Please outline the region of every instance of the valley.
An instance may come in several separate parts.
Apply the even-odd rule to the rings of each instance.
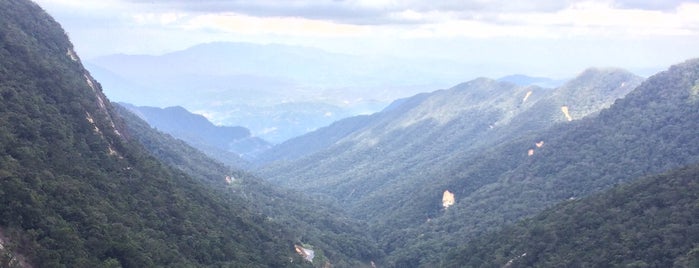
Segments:
[[[37,4],[28,0],[0,1],[0,267],[579,267],[697,267],[699,255],[699,59],[688,59],[645,78],[620,68],[591,67],[566,80],[510,74],[498,79],[479,77],[450,86],[439,85],[458,76],[458,65],[405,65],[403,61],[379,61],[296,46],[237,43],[211,43],[157,56],[112,55],[83,62],[61,25]],[[209,120],[211,101],[258,108],[273,105],[275,111],[228,114],[254,122],[281,116],[297,128],[280,136],[259,135],[267,123],[250,128],[237,124],[217,125]],[[141,106],[138,99],[155,98],[167,107]],[[310,61],[307,69],[284,68],[295,61]],[[134,98],[134,103],[114,102],[111,95]],[[181,101],[202,102],[200,108],[178,106]],[[344,96],[334,84],[355,88]],[[311,90],[307,85],[326,86],[326,91]],[[352,96],[351,106],[340,104]]]

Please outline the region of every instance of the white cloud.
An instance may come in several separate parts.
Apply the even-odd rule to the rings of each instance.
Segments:
[[[172,25],[181,21],[191,16],[185,13],[169,12],[165,12],[163,13],[136,13],[131,16],[133,20],[136,24],[142,25],[153,24],[165,26]]]
[[[545,73],[552,60],[560,71],[561,59],[580,62],[571,68],[575,71],[601,62],[615,65],[632,61],[647,67],[662,62],[672,62],[696,55],[696,47],[699,43],[699,4],[695,2],[680,3],[674,0],[650,3],[630,0],[573,1],[569,0],[517,1],[472,1],[448,0],[433,2],[414,0],[325,0],[253,1],[231,0],[35,0],[66,28],[76,45],[77,51],[83,58],[115,53],[158,54],[182,49],[200,43],[219,41],[236,41],[262,43],[277,43],[315,47],[335,52],[361,54],[386,54],[410,57],[451,59],[477,64],[488,62],[496,72],[525,69],[534,70],[533,62],[540,62],[539,73]],[[662,57],[650,54],[669,47]],[[587,51],[573,56],[570,51]],[[511,69],[505,70],[503,65],[510,65]]]
[[[626,9],[615,8],[610,4],[602,2],[582,2],[556,12],[526,12],[491,14],[484,13],[482,18],[475,17],[470,19],[456,19],[453,14],[443,13],[437,13],[433,11],[422,13],[410,10],[402,13],[398,13],[393,17],[408,20],[425,22],[405,29],[404,37],[430,38],[435,37],[459,37],[482,38],[507,37],[538,38],[593,37],[641,38],[652,36],[684,36],[699,35],[699,4],[683,4],[675,10],[662,11],[658,10]]]
[[[190,31],[205,30],[214,30],[226,33],[232,33],[254,35],[265,35],[269,34],[280,35],[307,36],[337,37],[360,36],[365,34],[369,31],[366,26],[362,26],[346,24],[342,24],[326,21],[309,19],[294,17],[256,17],[233,13],[221,13],[219,14],[208,14],[195,16],[189,19],[181,25],[185,29]]]

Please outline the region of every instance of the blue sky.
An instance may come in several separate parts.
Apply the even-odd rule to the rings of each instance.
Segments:
[[[184,49],[196,44],[220,41],[287,44],[314,47],[340,53],[456,61],[482,66],[482,73],[472,75],[494,77],[515,73],[558,78],[571,77],[587,67],[621,67],[645,75],[686,59],[699,56],[699,1],[627,1],[558,1],[554,0],[534,1],[479,0],[471,1],[446,0],[442,1],[390,0],[173,0],[35,0],[65,27],[82,58],[89,58],[114,53],[137,54],[159,54]]]

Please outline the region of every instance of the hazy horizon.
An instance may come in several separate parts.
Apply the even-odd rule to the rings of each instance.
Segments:
[[[522,74],[555,78],[568,78],[589,67],[618,67],[646,76],[681,61],[698,56],[694,50],[699,44],[699,5],[696,1],[531,1],[520,2],[498,1],[486,3],[479,1],[443,1],[439,3],[420,1],[369,1],[357,0],[335,1],[274,1],[227,1],[217,0],[197,1],[179,0],[175,1],[115,0],[92,1],[62,0],[35,0],[64,26],[83,60],[111,54],[136,54],[157,55],[185,49],[199,44],[215,42],[246,42],[258,44],[279,44],[317,48],[330,52],[355,55],[431,60],[447,60],[479,66],[482,72],[469,75],[496,78],[511,74]]]

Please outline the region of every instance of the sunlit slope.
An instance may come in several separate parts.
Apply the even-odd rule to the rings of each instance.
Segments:
[[[699,162],[699,135],[695,134],[699,126],[699,105],[693,92],[699,80],[699,60],[690,60],[649,78],[645,82],[597,116],[556,126],[546,131],[519,138],[467,159],[444,163],[445,167],[459,167],[451,172],[439,176],[416,193],[412,199],[391,210],[387,217],[409,213],[430,195],[436,200],[445,189],[455,193],[456,203],[441,213],[434,214],[429,222],[416,228],[405,229],[403,234],[395,232],[386,240],[407,247],[398,249],[389,259],[393,262],[407,265],[428,264],[438,260],[433,257],[446,251],[448,247],[465,244],[473,237],[486,231],[498,229],[523,217],[531,216],[550,206],[567,200],[580,198],[644,176]],[[428,250],[437,254],[417,257],[416,253]],[[536,150],[533,155],[527,155],[530,149]],[[540,149],[536,144],[542,141]]]
[[[615,69],[590,69],[560,88],[518,87],[480,79],[450,89],[403,100],[385,111],[371,116],[363,128],[344,136],[328,148],[298,159],[261,170],[275,180],[308,192],[325,194],[342,201],[356,217],[368,220],[389,256],[384,264],[399,266],[433,265],[451,247],[457,246],[478,235],[535,214],[552,205],[573,198],[580,198],[637,178],[695,162],[699,156],[697,90],[697,60],[690,60],[652,77],[639,86],[640,79]],[[444,209],[443,194],[446,190],[454,194],[454,204]],[[570,122],[562,110],[563,105],[569,108]],[[594,86],[584,86],[583,80]],[[601,102],[600,96],[609,96]]]
[[[559,108],[565,104],[575,107],[576,119],[595,113],[611,104],[615,99],[631,90],[641,79],[627,72],[619,70],[602,70],[590,69],[560,88],[523,87],[483,78],[461,84],[451,89],[433,92],[398,101],[380,113],[344,120],[326,128],[280,145],[287,153],[272,150],[281,161],[262,169],[261,173],[275,181],[309,192],[328,194],[340,200],[352,208],[356,207],[360,217],[379,212],[367,208],[374,207],[368,203],[380,202],[385,206],[400,202],[399,195],[390,195],[386,200],[383,194],[403,187],[402,194],[409,196],[409,191],[436,179],[431,177],[456,169],[442,165],[451,158],[462,159],[471,155],[487,151],[504,141],[546,129],[554,124],[568,122]],[[315,140],[328,147],[307,151],[305,156],[294,153],[302,147],[295,144],[313,144]],[[428,215],[432,209],[424,208],[424,217]]]

